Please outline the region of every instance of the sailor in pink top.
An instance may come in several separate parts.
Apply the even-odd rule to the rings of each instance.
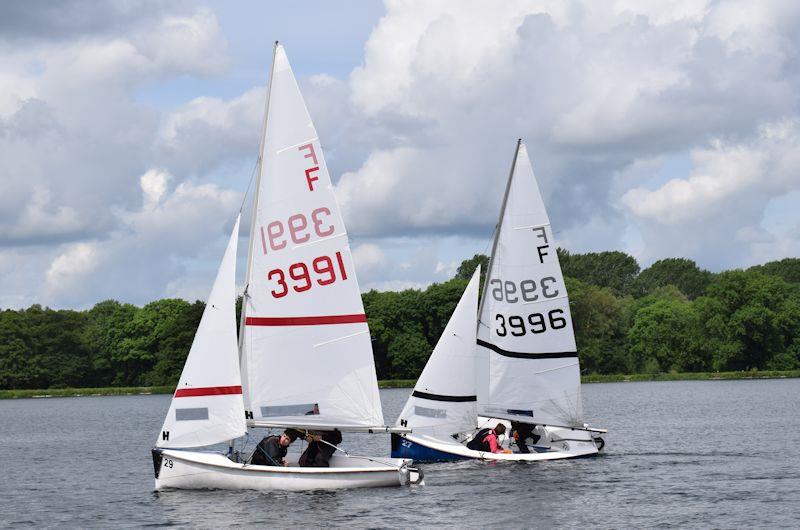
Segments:
[[[484,438],[483,442],[489,444],[489,450],[493,453],[499,453],[503,451],[499,443],[497,434],[492,429]]]
[[[498,423],[495,428],[489,431],[485,436],[482,441],[484,446],[488,445],[488,450],[494,453],[498,453],[505,452],[501,446],[499,440],[498,436],[504,434],[505,430],[505,425]]]

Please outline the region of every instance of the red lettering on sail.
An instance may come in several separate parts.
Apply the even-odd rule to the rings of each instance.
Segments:
[[[348,278],[341,252],[337,251],[335,255],[335,264],[333,258],[329,256],[320,256],[313,259],[311,268],[314,274],[304,262],[292,263],[288,268],[288,276],[291,280],[291,292],[289,283],[283,270],[278,268],[270,270],[267,278],[272,281],[270,292],[274,298],[281,298],[292,292],[301,293],[309,290],[316,285],[323,286],[329,285],[340,280],[345,282]]]
[[[304,154],[304,158],[311,158],[314,166],[306,169],[305,172],[306,180],[310,191],[314,191],[313,182],[317,181],[319,177],[311,174],[320,170],[313,144],[309,143],[301,146],[297,149],[300,151],[308,149],[308,153]]]
[[[311,241],[312,237],[322,238],[334,235],[335,228],[331,219],[331,210],[326,207],[321,207],[312,211],[310,216],[300,213],[289,216],[286,222],[275,220],[259,227],[263,254],[268,254],[269,248],[273,251],[279,251],[286,248],[289,238],[295,244],[303,244]]]
[[[305,154],[303,158],[312,158],[313,162],[314,165],[318,165],[318,163],[313,144],[309,143],[310,144],[303,145],[298,148],[298,150],[308,149],[309,153]]]
[[[318,176],[312,176],[311,173],[319,170],[319,166],[316,166],[305,170],[306,179],[310,191],[314,191],[313,182],[318,180]]]

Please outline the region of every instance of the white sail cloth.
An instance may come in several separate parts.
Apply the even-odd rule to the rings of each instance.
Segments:
[[[242,342],[242,377],[246,391],[248,416],[257,421],[287,426],[368,427],[382,425],[383,421],[370,338],[345,228],[336,200],[318,137],[282,46],[276,45],[268,99],[261,165],[258,179],[244,307],[244,334]]]
[[[429,435],[435,438],[446,439],[455,434],[469,431],[477,427],[476,398],[476,355],[475,348],[476,332],[475,321],[477,313],[480,267],[478,267],[469,282],[397,421],[398,426],[411,428],[415,434]]]
[[[179,448],[203,446],[227,441],[246,434],[246,427],[238,358],[235,307],[235,271],[239,221],[238,216],[190,350],[161,432],[155,446],[167,448]]]
[[[582,423],[580,375],[568,298],[556,251],[556,245],[545,208],[534,175],[525,145],[520,140],[512,170],[484,291],[478,328],[478,411],[479,415],[536,423],[560,425],[573,425]]]

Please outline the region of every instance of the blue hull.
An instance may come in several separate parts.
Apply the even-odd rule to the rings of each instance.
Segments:
[[[416,462],[435,462],[454,461],[467,459],[464,457],[444,452],[424,446],[396,434],[391,434],[391,456],[394,458],[408,458],[412,459]]]

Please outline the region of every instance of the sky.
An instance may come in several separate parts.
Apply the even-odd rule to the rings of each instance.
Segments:
[[[0,2],[0,308],[19,308],[33,304],[82,309],[109,298],[139,304],[165,297],[206,299],[254,166],[273,41],[283,42],[318,131],[348,231],[362,290],[418,288],[451,278],[461,260],[488,251],[517,137],[525,139],[559,245],[573,252],[620,250],[635,256],[643,268],[664,257],[687,257],[713,272],[800,255],[800,3],[789,1],[505,1],[501,10],[493,2],[404,0],[323,2],[115,1]],[[246,218],[239,249],[246,253]]]

